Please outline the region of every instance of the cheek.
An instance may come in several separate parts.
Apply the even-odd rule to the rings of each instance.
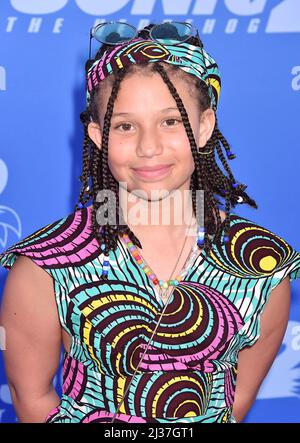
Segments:
[[[108,165],[112,173],[116,180],[117,180],[121,179],[123,170],[128,167],[128,165],[130,162],[130,157],[132,160],[132,155],[130,155],[128,150],[124,144],[117,144],[119,145],[109,146],[108,151]]]
[[[194,171],[195,167],[194,161],[190,145],[188,142],[186,145],[180,147],[180,148],[177,152],[177,160],[182,169],[186,175],[187,177],[192,175],[193,171]]]
[[[189,142],[188,139],[185,143],[181,143],[176,149],[176,154],[175,152],[176,157],[180,163],[185,164],[188,168],[188,165],[190,165],[194,163],[191,147]]]

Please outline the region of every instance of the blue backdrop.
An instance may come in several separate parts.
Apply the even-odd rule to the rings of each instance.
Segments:
[[[0,250],[4,249],[43,226],[70,213],[78,196],[83,134],[78,114],[85,108],[84,91],[84,64],[88,54],[89,28],[99,21],[124,20],[140,28],[149,23],[165,20],[188,20],[197,26],[208,51],[218,62],[222,77],[222,85],[218,114],[219,126],[237,157],[229,164],[237,180],[248,184],[247,192],[258,202],[258,211],[242,205],[235,208],[236,212],[272,230],[300,251],[299,226],[299,140],[300,60],[299,56],[300,30],[300,0],[270,1],[264,0],[111,0],[107,2],[96,0],[0,0],[0,101],[1,105],[0,166]],[[292,304],[289,324],[282,345],[274,363],[262,386],[245,422],[300,422],[300,282],[295,280],[292,284]],[[4,337],[0,327],[1,348],[0,359],[0,422],[12,422],[16,420],[3,367]],[[1,294],[8,272],[2,268],[0,272],[0,288]],[[61,388],[61,367],[54,381],[59,393]]]

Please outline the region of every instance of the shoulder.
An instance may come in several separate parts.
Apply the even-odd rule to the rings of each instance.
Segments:
[[[0,254],[0,265],[10,270],[18,255],[22,255],[28,257],[37,265],[47,270],[54,270],[58,268],[75,265],[89,259],[94,253],[98,253],[99,246],[97,240],[94,238],[91,220],[91,207],[77,209],[77,210],[40,228],[24,238],[15,243]]]
[[[214,256],[223,268],[226,268],[231,273],[235,273],[239,276],[244,276],[256,278],[266,276],[270,276],[277,272],[288,269],[291,279],[295,279],[300,277],[300,254],[295,248],[282,237],[265,225],[260,224],[253,220],[232,212],[230,212],[230,221],[229,240],[227,244],[223,240],[224,232],[222,231],[220,239],[214,248]]]

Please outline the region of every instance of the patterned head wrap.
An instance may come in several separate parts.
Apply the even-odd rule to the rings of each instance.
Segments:
[[[217,64],[213,58],[202,48],[184,42],[178,45],[163,45],[158,42],[152,40],[140,38],[136,38],[128,43],[117,45],[104,52],[101,58],[92,64],[87,73],[87,88],[86,95],[87,105],[89,104],[91,91],[97,87],[99,83],[111,74],[133,63],[146,62],[166,62],[177,66],[186,72],[196,76],[208,86],[209,95],[211,102],[211,107],[216,109],[220,94],[221,81],[220,72]]]

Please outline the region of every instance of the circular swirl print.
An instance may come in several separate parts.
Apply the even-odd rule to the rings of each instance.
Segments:
[[[182,281],[174,290],[168,305],[147,351],[144,356],[139,368],[141,372],[165,371],[200,370],[206,372],[213,372],[215,368],[213,360],[223,354],[229,341],[243,327],[243,321],[240,314],[234,305],[222,294],[216,290],[200,283]],[[104,373],[126,375],[133,374],[157,325],[162,309],[154,296],[149,293],[141,294],[130,292],[127,284],[127,291],[113,291],[113,285],[109,285],[109,292],[105,291],[104,283],[96,296],[89,295],[88,303],[81,304],[80,309],[83,315],[81,325],[82,336],[92,358],[97,364],[97,369]]]
[[[282,267],[289,264],[292,254],[292,249],[290,245],[277,235],[262,227],[249,221],[241,220],[235,216],[234,222],[230,229],[228,243],[219,242],[213,248],[211,256],[216,265],[226,272],[237,277],[258,278],[271,275]]]

